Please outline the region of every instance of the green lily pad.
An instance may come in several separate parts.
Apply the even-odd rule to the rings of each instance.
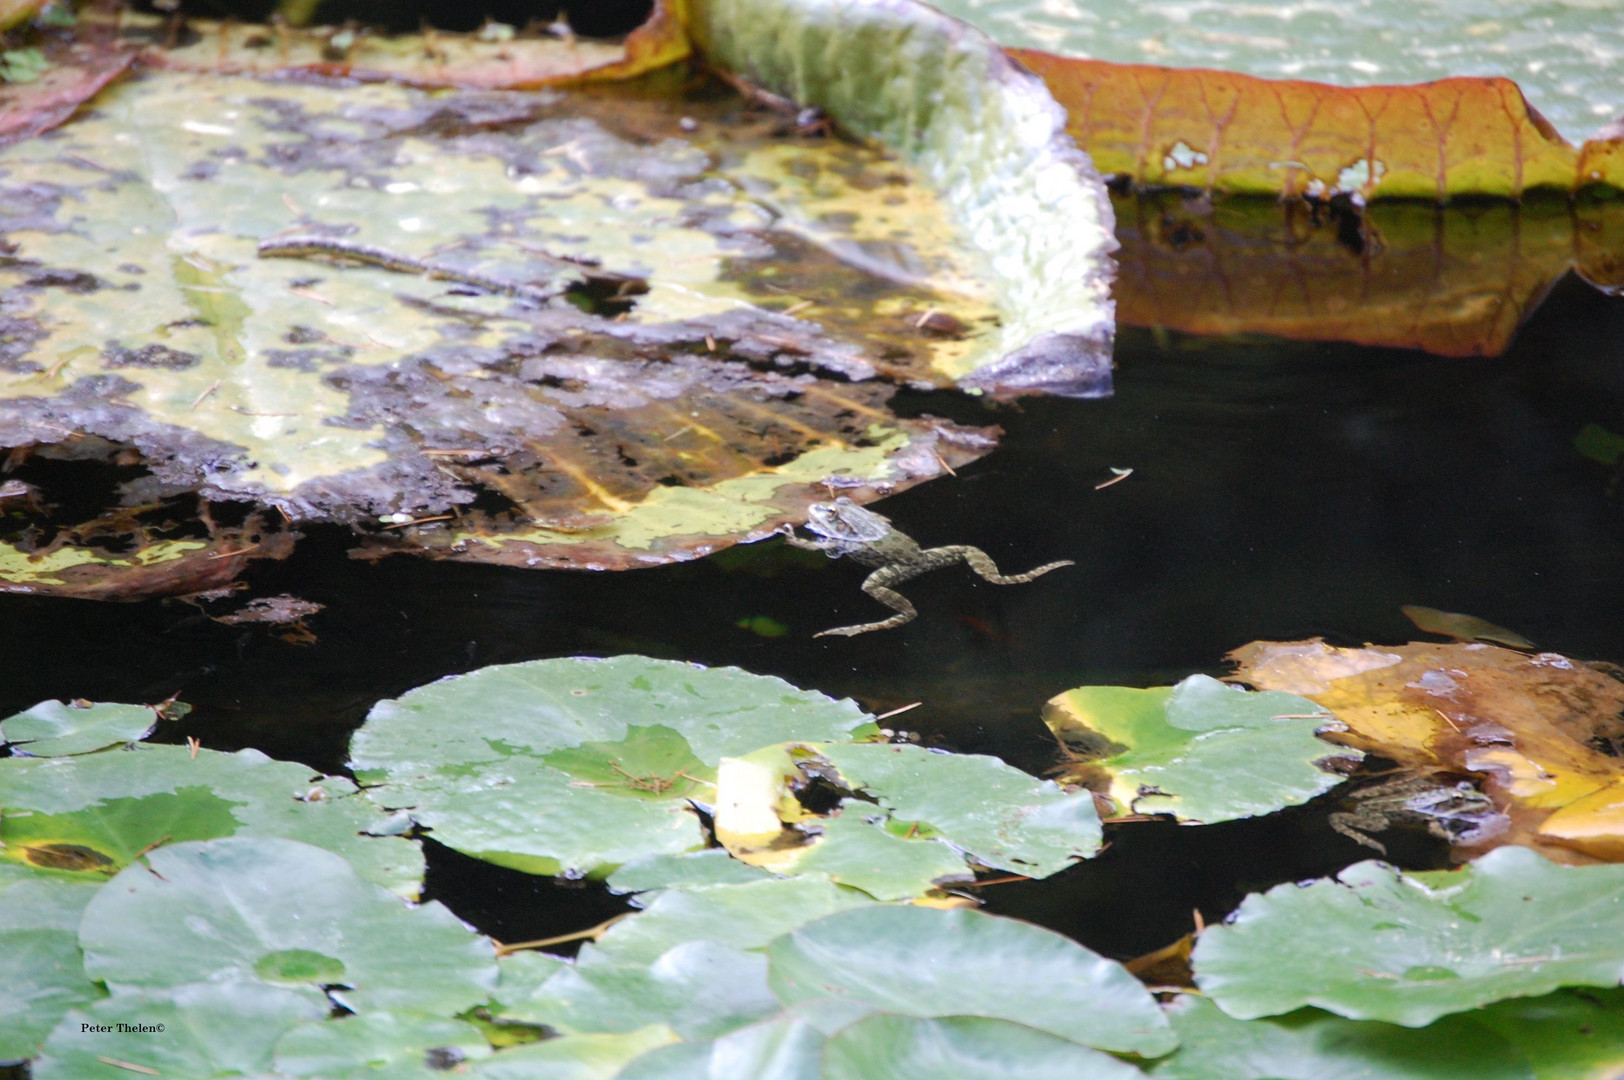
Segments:
[[[1536,1073],[1512,1044],[1477,1022],[1476,1015],[1445,1018],[1424,1031],[1383,1023],[1351,1020],[1306,1008],[1277,1018],[1242,1021],[1229,1018],[1211,1000],[1183,994],[1167,1012],[1181,1041],[1178,1051],[1147,1068],[1156,1080],[1363,1080],[1378,1076],[1383,1080],[1534,1080]]]
[[[105,996],[105,991],[85,975],[78,940],[78,928],[82,911],[97,890],[96,884],[44,879],[8,864],[0,874],[0,1062],[35,1057],[48,1034],[67,1011],[87,1005]]]
[[[609,928],[596,943],[596,951],[608,958],[625,962],[651,963],[674,946],[693,941],[715,941],[745,950],[762,948],[780,935],[835,912],[874,905],[874,901],[866,895],[811,875],[795,878],[667,890],[659,894],[646,910]]]
[[[1398,0],[1372,0],[1285,11],[1240,0],[1219,0],[1194,6],[1124,5],[1096,11],[1042,0],[934,0],[937,8],[982,27],[1002,44],[1124,63],[1211,68],[1271,78],[1305,79],[1343,86],[1424,82],[1469,75],[1514,77],[1543,116],[1571,138],[1583,138],[1598,124],[1624,113],[1624,95],[1606,69],[1587,58],[1624,52],[1624,24],[1582,3],[1549,5],[1532,0],[1502,0],[1491,6]]]
[[[645,856],[622,865],[607,878],[606,883],[611,891],[619,893],[638,893],[665,888],[715,884],[734,884],[767,879],[772,876],[768,872],[735,859],[725,850],[717,848],[676,855],[659,855]]]
[[[284,1034],[275,1045],[273,1062],[276,1073],[292,1077],[317,1077],[327,1080],[443,1080],[450,1067],[489,1056],[492,1050],[479,1029],[465,1022],[405,1013],[378,1012],[301,1025]]]
[[[566,959],[536,950],[525,950],[498,957],[499,979],[493,999],[499,1008],[530,998],[542,985],[570,964]]]
[[[501,1051],[471,1065],[463,1075],[488,1080],[612,1080],[628,1062],[656,1048],[678,1042],[678,1036],[664,1025],[651,1025],[636,1031],[622,1034],[571,1034]]]
[[[732,1080],[749,1076],[752,1080],[822,1080],[822,1051],[826,1038],[821,1031],[788,1015],[780,1016],[745,1027],[714,1040],[689,1041],[654,1050],[630,1063],[616,1080]]]
[[[416,841],[360,835],[385,821],[385,815],[346,779],[322,776],[305,766],[272,760],[252,749],[229,754],[201,749],[193,759],[187,747],[141,744],[131,750],[51,759],[0,759],[0,865],[9,860],[38,870],[102,880],[156,844],[238,835],[280,836],[324,847],[345,857],[362,876],[405,897],[417,896],[424,864]]]
[[[599,873],[644,855],[678,855],[704,845],[703,831],[688,800],[709,801],[718,761],[773,741],[846,738],[871,721],[855,704],[794,688],[781,680],[734,670],[622,655],[611,659],[557,659],[494,667],[437,682],[376,706],[351,742],[352,765],[369,788],[368,796],[387,807],[404,807],[442,843],[488,861],[535,873]]]
[[[1054,697],[1045,708],[1044,720],[1073,758],[1072,775],[1112,798],[1120,813],[1173,814],[1182,821],[1212,823],[1265,814],[1305,802],[1336,785],[1343,778],[1317,766],[1326,757],[1359,757],[1357,751],[1333,747],[1317,738],[1315,732],[1332,717],[1312,701],[1285,692],[1248,692],[1203,675],[1193,675],[1173,687],[1140,688],[1084,686]]]
[[[1311,1004],[1354,1019],[1381,1020],[1413,1027],[1501,999],[1544,994],[1562,986],[1617,986],[1624,977],[1624,865],[1560,866],[1527,849],[1509,846],[1496,849],[1459,871],[1405,875],[1377,861],[1363,862],[1309,886],[1285,885],[1248,897],[1229,921],[1202,934],[1192,959],[1198,984],[1228,1015],[1243,1019],[1280,1014]]]
[[[119,993],[83,1010],[71,1010],[48,1038],[42,1056],[29,1065],[34,1080],[128,1080],[139,1074],[173,1077],[256,1076],[270,1072],[273,1047],[286,1031],[326,1015],[331,1005],[318,991],[267,986],[256,982],[224,981],[178,986],[169,989]]]
[[[1097,811],[1088,792],[1067,793],[1052,781],[1039,780],[991,756],[938,753],[913,745],[858,744],[815,747],[816,752],[835,766],[844,782],[877,798],[897,822],[920,822],[919,832],[939,838],[982,865],[1043,878],[1097,852],[1102,834]]]
[[[332,997],[353,1011],[400,1010],[448,1016],[486,1000],[497,981],[493,948],[436,902],[410,908],[386,891],[361,879],[344,859],[321,848],[273,837],[240,836],[163,846],[146,857],[151,869],[138,865],[126,869],[89,903],[79,932],[87,972],[116,991],[171,987],[193,982],[258,979],[273,985],[331,987]]]
[[[779,1012],[780,1005],[767,986],[765,957],[713,941],[693,941],[674,947],[650,964],[619,962],[586,945],[575,964],[559,972],[529,998],[505,1004],[502,1018],[541,1024],[568,1033],[622,1033],[657,1023],[666,1024],[685,1039],[705,1039],[727,1032]]]
[[[81,754],[142,739],[156,727],[158,715],[152,707],[111,703],[67,703],[52,700],[44,702],[0,722],[0,739],[11,745],[14,754],[45,757]]]
[[[875,812],[873,805],[857,800],[845,800],[840,814],[823,820],[821,839],[795,863],[795,872],[823,874],[836,883],[860,889],[879,900],[899,900],[922,895],[938,884],[971,880],[974,876],[956,850],[934,839],[916,839],[892,834],[885,826],[883,813],[874,823],[864,819]]]
[[[1179,1041],[1144,986],[1122,967],[1060,935],[1023,922],[966,910],[947,911],[907,906],[875,905],[830,916],[783,935],[767,948],[771,988],[787,1006],[821,997],[922,1018],[971,1015],[1010,1020],[1096,1049],[1153,1056],[1169,1052]]]
[[[869,1080],[876,1077],[898,1080],[1042,1080],[1059,1077],[1086,1077],[1090,1080],[1133,1080],[1144,1075],[1139,1069],[1100,1052],[1049,1033],[1008,1020],[971,1016],[930,1019],[879,1013],[859,1021],[830,1038],[824,1050],[823,1080]]]
[[[1537,998],[1512,999],[1494,1003],[1468,1015],[1470,1019],[1507,1040],[1533,1067],[1537,1080],[1587,1080],[1624,1074],[1624,990],[1565,989]]]

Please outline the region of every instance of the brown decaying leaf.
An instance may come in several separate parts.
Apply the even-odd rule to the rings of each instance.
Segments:
[[[1606,135],[1576,148],[1559,136],[1509,79],[1454,78],[1416,85],[1348,88],[1298,80],[1272,80],[1223,71],[1115,64],[1016,48],[1010,54],[1040,75],[1070,115],[1068,130],[1104,173],[1121,175],[1140,185],[1191,187],[1222,192],[1327,198],[1333,196],[1424,198],[1443,202],[1460,193],[1518,198],[1539,188],[1573,192],[1599,184],[1624,189],[1624,143]]]
[[[35,80],[18,83],[0,82],[0,146],[30,138],[56,127],[68,119],[78,107],[130,67],[134,55],[102,34],[89,33],[72,43],[65,38],[52,37],[40,44],[50,66]]]
[[[1381,347],[1413,348],[1444,356],[1497,356],[1554,283],[1571,269],[1604,290],[1624,285],[1624,201],[1552,198],[1445,209],[1413,201],[1379,201],[1359,213],[1251,198],[1209,199],[1165,192],[1114,197],[1120,244],[1115,294],[1121,323],[1204,335],[1263,334],[1298,340],[1336,340]]]
[[[1510,830],[1462,853],[1473,854],[1506,843],[1524,844],[1560,862],[1624,861],[1624,683],[1615,667],[1573,660],[1553,653],[1526,654],[1483,644],[1412,644],[1355,649],[1331,647],[1316,639],[1302,642],[1254,642],[1228,655],[1239,666],[1232,679],[1255,687],[1302,694],[1331,711],[1346,731],[1326,731],[1325,737],[1423,772],[1444,772],[1478,781],[1510,820]]]
[[[199,20],[190,22],[119,12],[112,14],[123,37],[139,47],[143,64],[169,69],[266,76],[299,73],[364,81],[394,81],[427,88],[526,89],[586,81],[630,78],[682,60],[692,49],[667,0],[657,0],[648,20],[619,43],[542,34],[518,35],[427,33],[421,36],[384,36],[333,27],[302,29],[281,24],[240,26]]]

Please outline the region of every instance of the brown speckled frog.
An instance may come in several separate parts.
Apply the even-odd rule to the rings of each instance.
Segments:
[[[1368,834],[1384,831],[1396,823],[1411,822],[1424,824],[1431,834],[1454,845],[1471,845],[1487,840],[1507,829],[1510,819],[1498,812],[1492,800],[1467,781],[1450,782],[1426,775],[1411,774],[1355,791],[1350,798],[1353,810],[1330,813],[1329,820],[1333,830],[1385,855],[1387,847]]]
[[[1075,564],[1070,560],[1051,562],[1019,575],[1003,576],[992,559],[978,547],[957,545],[923,549],[915,540],[894,528],[887,517],[862,508],[845,496],[830,502],[811,504],[806,528],[820,539],[809,540],[796,536],[792,525],[780,528],[789,544],[799,548],[822,551],[831,558],[847,556],[866,566],[877,567],[862,584],[863,592],[899,613],[885,620],[824,630],[814,636],[849,636],[901,626],[915,618],[918,612],[910,602],[891,587],[933,570],[964,561],[983,579],[996,584],[1016,584],[1028,582],[1055,569]]]

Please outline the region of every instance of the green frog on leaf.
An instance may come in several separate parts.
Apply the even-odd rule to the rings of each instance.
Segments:
[[[954,545],[925,549],[907,535],[894,528],[887,517],[861,507],[845,496],[830,502],[811,504],[806,528],[820,538],[808,540],[796,535],[792,524],[780,527],[788,543],[798,548],[822,551],[830,558],[848,556],[861,564],[877,568],[862,582],[862,591],[898,613],[884,620],[824,630],[813,636],[849,636],[901,626],[917,616],[914,605],[892,588],[929,571],[964,562],[984,580],[997,584],[1023,584],[1060,567],[1075,565],[1072,560],[1055,561],[1018,575],[1001,575],[993,559],[978,547]]]

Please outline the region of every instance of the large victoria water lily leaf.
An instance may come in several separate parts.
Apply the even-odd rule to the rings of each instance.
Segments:
[[[717,763],[724,757],[796,737],[843,739],[872,722],[853,702],[797,689],[781,680],[728,669],[622,655],[613,659],[556,659],[493,667],[437,682],[376,706],[351,742],[351,764],[375,803],[405,809],[441,843],[492,862],[536,873],[600,872],[649,854],[679,854],[705,846],[702,827],[689,802],[713,802]]]
[[[117,85],[53,137],[0,152],[0,444],[80,457],[127,455],[150,472],[119,493],[131,511],[186,493],[273,506],[290,520],[344,520],[372,534],[371,552],[406,550],[519,565],[621,569],[685,558],[768,533],[838,487],[862,501],[934,476],[987,452],[993,433],[891,414],[892,383],[1105,392],[1109,384],[1109,206],[1083,158],[1066,148],[1053,101],[985,39],[918,6],[892,0],[861,72],[843,63],[794,93],[872,144],[795,137],[789,118],[676,70],[627,90],[427,93],[394,83],[343,86],[161,69]],[[0,535],[12,587],[83,594],[48,561],[128,563],[132,546],[51,541],[31,516]],[[240,69],[245,48],[259,71],[278,54],[275,37],[206,25],[178,54],[153,54],[157,67]],[[705,28],[808,18],[804,4],[768,4],[703,15]],[[119,565],[126,595],[197,589],[201,568],[144,576]],[[435,40],[388,46],[444,84]],[[910,107],[942,79],[942,57],[952,60],[951,97],[922,119]],[[872,32],[855,16],[807,23],[804,35]],[[204,561],[241,550],[197,552],[200,537],[160,536]],[[900,47],[928,32],[937,46],[928,58]],[[465,85],[523,84],[470,75]]]

